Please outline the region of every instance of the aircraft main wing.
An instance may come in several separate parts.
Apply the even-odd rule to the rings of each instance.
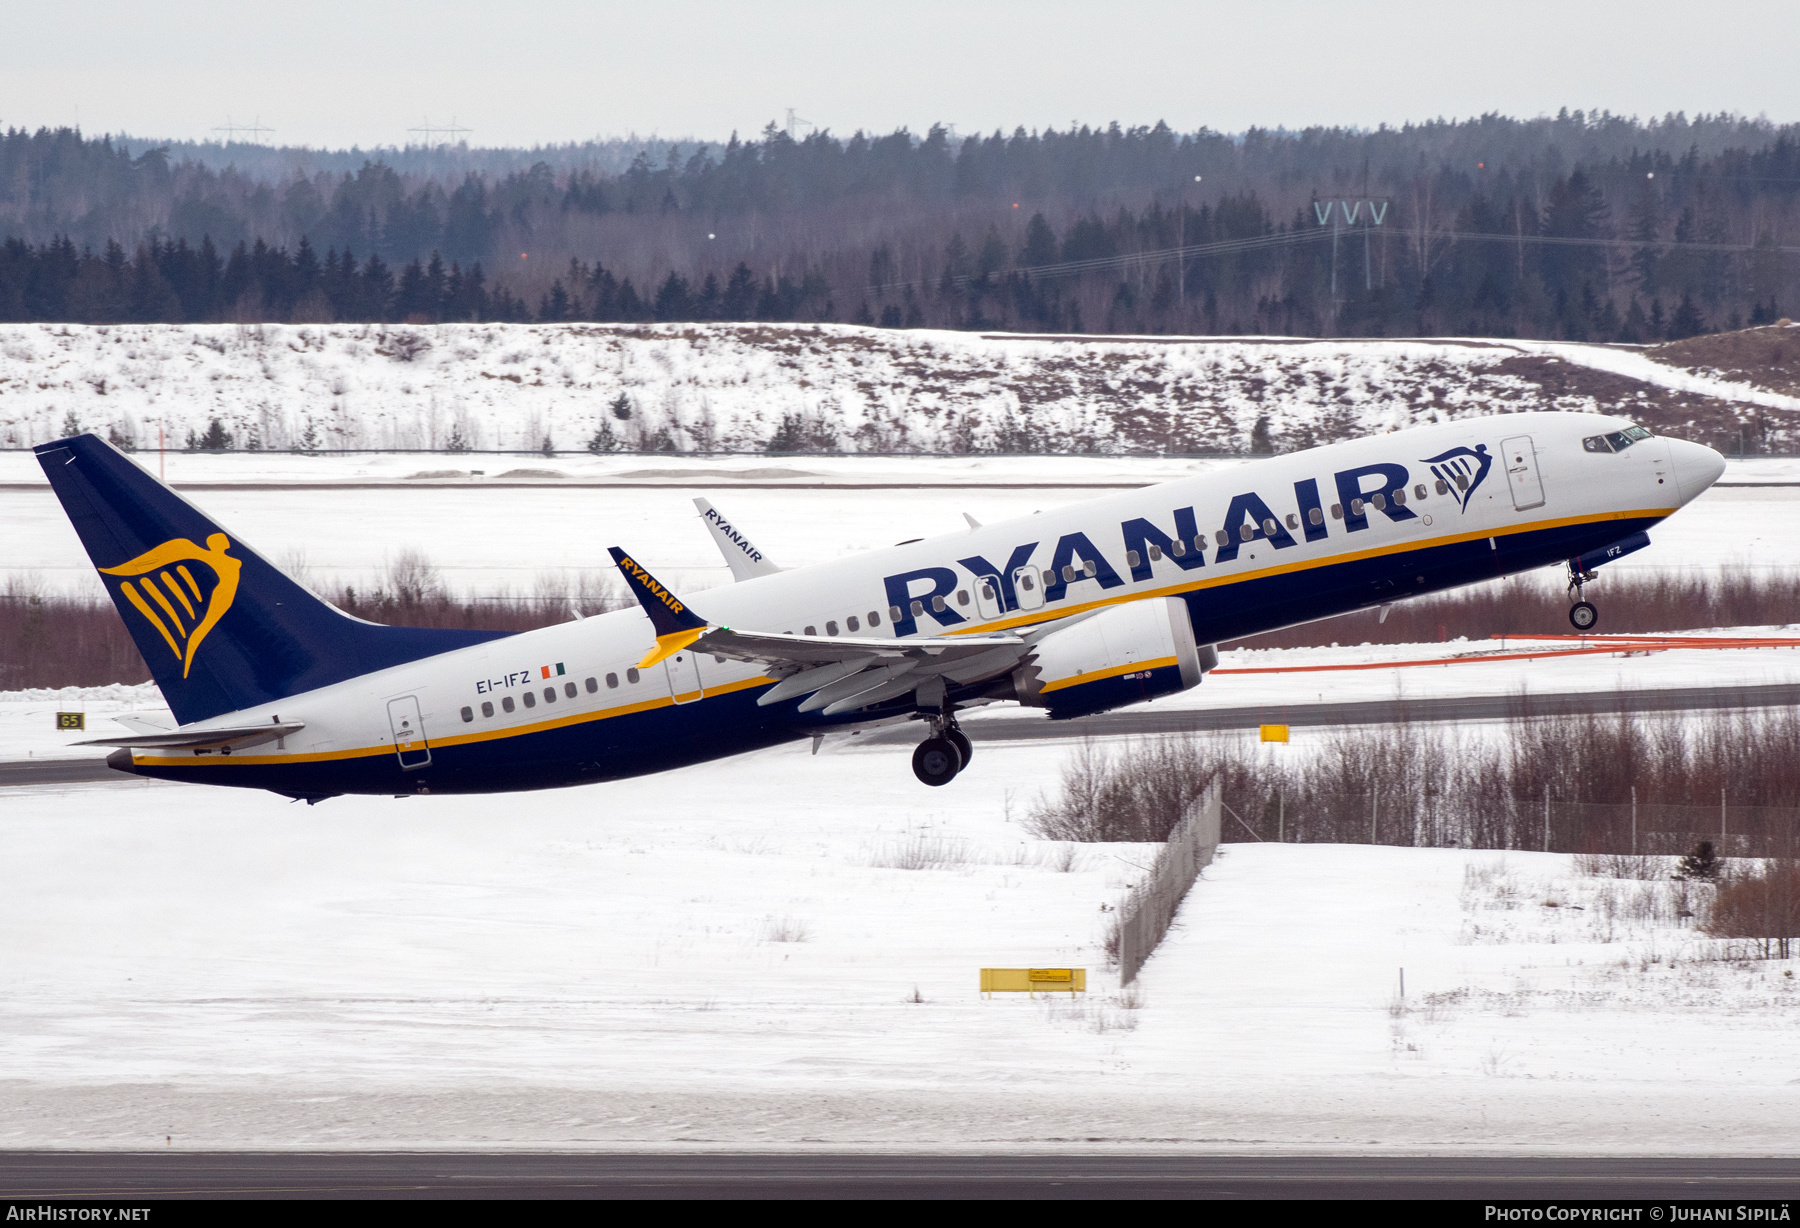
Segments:
[[[824,715],[837,715],[891,699],[917,689],[983,680],[1015,669],[1030,651],[1031,640],[1044,630],[980,636],[890,638],[814,636],[740,630],[703,620],[621,550],[610,550],[629,587],[652,622],[657,645],[638,665],[643,669],[683,649],[764,666],[780,680],[757,699],[761,706],[804,695],[799,711],[824,710]]]

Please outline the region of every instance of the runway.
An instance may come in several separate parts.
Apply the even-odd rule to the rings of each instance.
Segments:
[[[1268,723],[1307,727],[1502,720],[1525,716],[1671,712],[1776,707],[1800,703],[1800,684],[1756,684],[1752,685],[1611,691],[1596,690],[1528,695],[1460,696],[1223,708],[1165,707],[1150,705],[1065,721],[1026,717],[969,717],[960,723],[971,740],[981,742],[1037,741],[1252,729]],[[110,770],[102,758],[0,761],[0,788],[131,781],[135,778]],[[915,742],[920,735],[912,724],[884,728],[861,736],[863,742],[880,745]]]
[[[1092,1200],[1097,1199],[1334,1199],[1736,1201],[1787,1200],[1800,1188],[1800,1160],[1734,1159],[1480,1157],[1130,1155],[1039,1152],[1023,1155],[944,1155],[805,1153],[565,1154],[521,1153],[94,1153],[0,1152],[0,1194],[11,1200],[77,1199],[348,1198],[842,1199],[847,1198]]]

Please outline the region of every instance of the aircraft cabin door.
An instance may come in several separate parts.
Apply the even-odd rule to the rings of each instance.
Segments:
[[[1515,508],[1518,512],[1543,506],[1546,502],[1531,437],[1522,435],[1503,440],[1502,447],[1508,482]]]
[[[701,699],[703,693],[699,670],[697,654],[690,650],[685,650],[665,659],[664,663],[674,703],[682,704]]]
[[[425,737],[419,703],[414,695],[388,701],[389,718],[400,766],[404,770],[413,770],[429,766],[431,759],[429,746]]]
[[[1013,578],[1015,598],[1021,610],[1034,610],[1044,606],[1045,598],[1040,574],[1033,566],[1025,566],[1014,571]]]
[[[978,613],[983,620],[987,620],[1001,618],[1003,611],[999,577],[991,575],[981,575],[976,582],[976,602]]]

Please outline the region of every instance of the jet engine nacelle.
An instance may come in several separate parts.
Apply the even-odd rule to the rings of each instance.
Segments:
[[[1095,713],[1192,688],[1218,659],[1211,645],[1197,646],[1185,603],[1178,598],[1155,598],[1118,605],[1041,640],[1012,676],[1015,696],[1022,705],[1048,709],[1054,719]]]

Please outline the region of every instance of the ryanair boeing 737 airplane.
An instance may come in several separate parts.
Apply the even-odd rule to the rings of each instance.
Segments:
[[[1566,564],[1575,597],[1601,564],[1649,544],[1648,530],[1708,488],[1725,468],[1717,452],[1610,417],[1538,412],[1431,425],[1256,461],[1049,512],[792,570],[778,570],[705,500],[696,501],[736,580],[687,602],[658,582],[641,557],[610,550],[639,606],[521,634],[389,627],[358,620],[320,600],[99,438],[86,434],[37,447],[38,458],[179,724],[169,729],[131,720],[108,764],[139,776],[264,789],[311,803],[338,795],[502,792],[604,781],[693,764],[836,729],[918,719],[927,731],[912,760],[925,785],[946,785],[971,759],[958,711],[1007,700],[1067,719],[1193,688],[1216,662],[1215,643],[1554,564]],[[1570,613],[1578,630],[1595,625],[1595,607],[1579,600]]]

